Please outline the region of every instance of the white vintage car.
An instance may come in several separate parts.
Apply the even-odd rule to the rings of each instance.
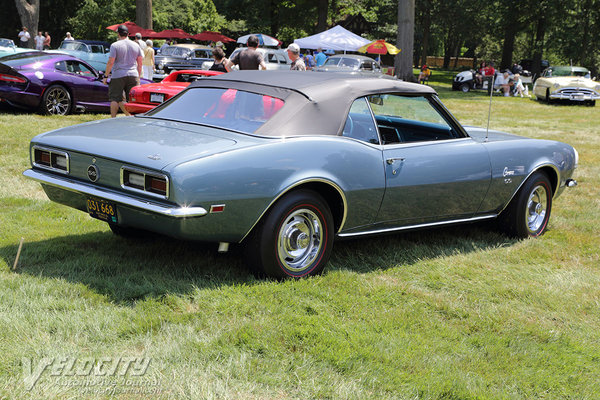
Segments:
[[[600,83],[591,79],[589,70],[583,67],[565,66],[553,66],[546,69],[536,81],[533,88],[534,94],[539,100],[543,100],[549,103],[555,100],[564,100],[582,102],[594,106],[596,100],[600,99]]]

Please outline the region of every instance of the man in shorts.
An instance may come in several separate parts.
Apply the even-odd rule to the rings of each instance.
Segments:
[[[237,53],[231,59],[227,60],[225,66],[227,71],[231,71],[231,68],[235,65],[239,65],[239,70],[258,70],[256,69],[266,70],[266,65],[262,57],[261,53],[256,50],[259,44],[258,36],[252,35],[247,39],[247,48]]]
[[[111,44],[110,48],[109,57],[106,67],[105,76],[103,82],[106,84],[108,76],[112,73],[109,85],[109,90],[110,110],[112,118],[116,117],[119,107],[126,115],[130,115],[124,107],[124,93],[127,100],[129,100],[129,91],[135,86],[139,85],[142,72],[143,53],[140,47],[136,42],[128,40],[128,28],[124,25],[120,25],[117,30],[119,37],[118,41]]]

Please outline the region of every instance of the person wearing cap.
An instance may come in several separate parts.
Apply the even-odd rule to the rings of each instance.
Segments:
[[[303,59],[299,57],[300,50],[299,46],[295,43],[291,43],[287,48],[287,52],[289,57],[292,62],[290,70],[306,71],[306,66]]]
[[[225,66],[228,72],[229,72],[234,65],[239,65],[239,70],[258,70],[256,69],[266,70],[266,65],[260,52],[256,51],[259,44],[259,38],[255,35],[251,35],[247,41],[247,48],[235,54],[233,57],[226,61]]]
[[[109,96],[111,117],[115,118],[119,108],[127,115],[130,115],[124,107],[124,93],[128,101],[129,97],[129,91],[135,86],[139,85],[142,72],[143,53],[139,45],[128,39],[128,29],[125,25],[121,25],[117,28],[118,40],[110,45],[109,58],[106,67],[105,76],[102,82],[107,83],[107,77],[111,74],[111,80],[109,84]]]
[[[431,74],[431,72],[428,66],[427,65],[423,65],[421,68],[421,69],[418,80],[420,84],[426,84],[428,81]]]
[[[142,36],[139,32],[135,34],[135,42],[139,45],[143,52],[145,51],[147,46],[145,42],[142,40]]]
[[[64,39],[65,40],[71,41],[74,40],[74,39],[69,31],[68,33],[67,31],[66,36]]]

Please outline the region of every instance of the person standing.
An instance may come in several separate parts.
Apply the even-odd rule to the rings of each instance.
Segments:
[[[24,48],[28,48],[29,47],[29,43],[30,35],[27,28],[26,27],[22,27],[22,31],[18,34],[19,39],[20,47]]]
[[[222,72],[226,73],[228,72],[225,66],[226,58],[225,59],[225,54],[222,48],[218,47],[215,47],[212,51],[212,55],[214,60],[213,65],[208,69],[210,70]]]
[[[300,49],[298,45],[292,42],[287,48],[287,52],[289,57],[292,62],[290,70],[306,71],[306,66],[303,60],[299,55]]]
[[[135,34],[135,42],[139,45],[143,52],[145,51],[147,46],[145,42],[142,40],[142,36],[139,32]]]
[[[266,70],[266,65],[260,52],[256,51],[259,44],[259,38],[255,35],[251,35],[247,41],[247,48],[237,53],[230,59],[226,61],[225,66],[228,72],[229,72],[234,65],[239,65],[239,70],[258,70],[256,69]]]
[[[43,50],[44,46],[43,44],[45,39],[41,31],[38,31],[38,33],[34,39],[35,43],[36,50],[40,50],[39,51]]]
[[[315,55],[316,66],[318,67],[324,65],[325,61],[327,60],[327,56],[323,53],[323,51],[321,47],[319,47],[318,49],[317,47],[317,52]]]
[[[155,54],[152,40],[148,39],[145,43],[146,47],[143,51],[144,57],[142,65],[143,72],[143,76],[145,79],[152,80],[153,78],[153,73],[155,65]]]
[[[68,33],[67,31],[66,36],[64,40],[74,40],[74,39],[69,31]]]
[[[135,86],[140,85],[140,78],[142,71],[143,54],[139,45],[132,41],[128,40],[128,29],[125,25],[121,25],[117,28],[118,40],[111,44],[109,54],[105,75],[103,81],[106,85],[108,75],[112,73],[109,85],[109,90],[110,110],[112,118],[116,117],[119,107],[126,115],[130,115],[124,107],[124,91],[125,97],[129,101],[129,91]]]
[[[44,50],[49,50],[51,45],[51,37],[47,31],[45,33],[45,39],[43,45]]]

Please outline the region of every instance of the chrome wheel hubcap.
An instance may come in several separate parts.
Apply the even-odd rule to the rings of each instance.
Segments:
[[[299,209],[289,215],[282,225],[278,233],[278,257],[282,264],[288,269],[296,272],[300,272],[308,268],[319,255],[323,244],[323,229],[321,221],[313,211],[306,209]]]
[[[537,232],[542,226],[545,220],[547,208],[547,193],[545,187],[541,186],[536,186],[530,195],[527,204],[526,221],[529,232]]]
[[[68,109],[70,100],[68,95],[63,89],[55,88],[51,89],[46,98],[46,109],[49,114],[56,115],[65,115]]]

